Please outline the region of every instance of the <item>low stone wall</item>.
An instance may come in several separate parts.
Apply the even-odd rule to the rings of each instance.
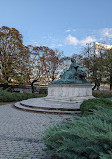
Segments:
[[[59,98],[63,97],[64,99],[64,97],[69,98],[81,97],[85,97],[92,96],[92,85],[90,84],[49,84],[48,87],[48,97],[52,97]]]

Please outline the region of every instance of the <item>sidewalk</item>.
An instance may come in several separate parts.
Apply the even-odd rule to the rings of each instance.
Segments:
[[[43,134],[46,129],[50,126],[63,120],[68,120],[73,117],[69,115],[60,115],[44,114],[32,113],[18,110],[13,108],[10,103],[10,105],[0,106],[0,159],[50,159],[50,155],[46,154],[42,149],[45,148],[43,140]]]

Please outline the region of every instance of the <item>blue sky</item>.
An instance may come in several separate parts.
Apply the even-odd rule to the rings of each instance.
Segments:
[[[49,47],[53,49],[57,48],[61,51],[64,51],[64,56],[70,56],[74,53],[80,54],[83,50],[86,43],[93,42],[95,41],[110,44],[112,44],[112,0],[0,0],[0,27],[3,26],[14,27],[19,30],[23,37],[23,41],[26,46],[30,44],[36,46],[40,45],[44,45]]]

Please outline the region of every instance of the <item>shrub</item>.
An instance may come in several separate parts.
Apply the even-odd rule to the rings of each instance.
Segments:
[[[102,154],[100,155],[100,159],[112,159],[112,152],[108,151],[110,152],[107,154]]]
[[[108,98],[112,97],[112,91],[106,91],[108,90],[100,91],[97,90],[93,91],[93,96],[97,98]]]
[[[11,102],[23,100],[30,98],[34,98],[37,97],[35,94],[31,93],[11,93],[5,90],[0,89],[0,102]]]
[[[112,120],[111,116],[112,114],[112,110],[110,109],[111,110],[104,108],[99,108],[98,110],[94,110],[94,114],[87,117],[80,117],[77,121],[76,119],[72,121],[66,123],[62,123],[55,126],[46,130],[44,140],[47,147],[46,151],[52,155],[57,157],[60,159],[110,159],[109,157],[111,157],[112,159],[112,153],[110,154],[112,147]],[[109,158],[105,158],[105,157],[107,157]]]
[[[39,89],[39,94],[48,94],[48,90],[46,89]]]
[[[97,109],[99,106],[107,108],[112,109],[112,103],[111,99],[105,98],[97,98],[93,99],[85,100],[80,106],[80,110],[81,108],[82,115],[86,115],[90,114],[93,110],[93,109]]]

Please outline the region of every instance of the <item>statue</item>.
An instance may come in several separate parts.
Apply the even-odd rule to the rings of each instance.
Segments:
[[[84,68],[76,63],[76,60],[72,58],[71,60],[71,64],[68,70],[63,73],[65,74],[60,75],[60,79],[58,80],[52,81],[53,84],[90,84],[90,82],[89,82],[85,79],[86,75],[85,68]]]

